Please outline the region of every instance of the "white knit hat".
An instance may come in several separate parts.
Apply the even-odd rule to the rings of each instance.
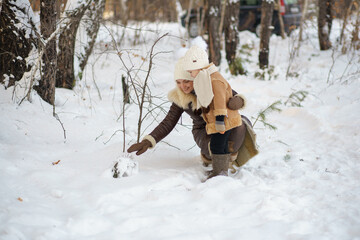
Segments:
[[[184,67],[184,57],[183,57],[179,59],[175,66],[174,77],[175,82],[177,79],[189,80],[193,81],[194,79],[195,78],[191,77],[190,73],[185,70]]]
[[[195,70],[204,68],[208,66],[209,64],[208,54],[207,54],[205,50],[196,45],[194,45],[187,51],[184,57],[185,59],[184,68],[186,71],[189,70]]]

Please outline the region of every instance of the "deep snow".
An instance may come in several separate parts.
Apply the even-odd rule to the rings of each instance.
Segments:
[[[220,72],[227,78],[234,89],[246,97],[248,106],[242,113],[254,121],[259,112],[280,99],[282,112],[273,111],[267,114],[267,122],[278,128],[271,130],[258,121],[255,125],[260,153],[231,177],[217,177],[202,183],[204,172],[197,147],[192,139],[190,118],[184,115],[176,129],[153,149],[138,157],[132,154],[123,153],[121,77],[125,72],[119,59],[113,49],[108,30],[122,30],[118,27],[109,26],[101,29],[97,47],[86,70],[84,79],[72,90],[56,89],[56,112],[65,128],[66,140],[60,123],[52,115],[53,109],[32,92],[32,100],[17,104],[24,95],[25,78],[17,88],[0,89],[0,220],[0,240],[27,239],[94,239],[98,240],[121,239],[260,239],[322,239],[351,240],[360,239],[360,162],[360,112],[359,51],[342,55],[340,50],[319,51],[316,29],[307,29],[299,54],[291,64],[291,72],[298,73],[298,77],[285,78],[294,36],[283,40],[275,35],[271,37],[270,62],[275,67],[270,82],[255,79],[259,41],[253,33],[240,32],[241,45],[247,43],[254,46],[245,66],[249,74],[245,76],[230,76],[223,58]],[[146,24],[140,35],[140,43],[132,47],[134,30],[128,29],[120,49],[130,50],[134,68],[139,68],[142,57],[146,57],[154,41],[164,33],[171,32],[156,45],[155,52],[161,52],[154,60],[150,84],[152,95],[162,97],[153,101],[158,104],[164,103],[168,91],[175,87],[172,75],[176,59],[184,53],[183,42],[177,36],[185,31],[177,24]],[[129,177],[113,178],[111,170],[117,158],[131,159],[139,164],[139,170]],[[126,148],[136,141],[138,108],[133,104],[126,108]],[[150,132],[165,115],[164,111],[156,111],[145,120],[142,136]],[[300,91],[309,92],[301,107],[284,104],[291,94]],[[335,45],[341,23],[335,22],[332,32],[332,41]],[[144,79],[144,72],[139,72],[140,79]],[[157,29],[157,33],[145,29]],[[120,31],[114,37],[120,39]],[[141,69],[147,69],[147,61]],[[165,102],[164,110],[170,106]]]

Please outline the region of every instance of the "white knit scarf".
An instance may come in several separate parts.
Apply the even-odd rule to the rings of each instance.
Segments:
[[[210,75],[213,73],[218,71],[218,68],[213,64],[211,64],[208,68],[200,70],[198,74],[194,79],[194,88],[197,98],[197,110],[201,107],[208,107],[212,100],[214,96],[212,86],[211,79]]]

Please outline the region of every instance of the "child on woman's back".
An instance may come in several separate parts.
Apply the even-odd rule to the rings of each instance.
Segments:
[[[186,53],[184,59],[184,69],[189,72],[194,79],[194,88],[197,99],[197,108],[202,108],[202,115],[206,123],[206,128],[207,134],[211,135],[210,146],[213,170],[209,178],[219,175],[227,175],[228,168],[230,159],[230,155],[228,147],[229,130],[242,125],[241,115],[235,110],[230,110],[227,106],[228,101],[232,96],[232,90],[230,85],[218,71],[217,67],[213,63],[209,63],[208,56],[206,51],[197,46],[192,46]]]

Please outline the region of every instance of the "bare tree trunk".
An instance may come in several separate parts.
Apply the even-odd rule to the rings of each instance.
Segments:
[[[172,0],[170,1],[166,0],[162,0],[162,6],[164,12],[163,16],[164,15],[163,21],[166,22],[176,22],[177,20],[176,2],[176,0]]]
[[[42,57],[41,79],[40,80],[38,86],[33,87],[38,93],[44,101],[48,102],[49,104],[54,105],[55,95],[56,69],[57,65],[56,42],[55,38],[49,41],[44,47],[44,53]],[[48,39],[52,33],[56,30],[56,0],[41,0],[40,9],[41,34],[44,39]]]
[[[319,9],[318,18],[318,34],[320,46],[320,50],[325,50],[330,49],[332,45],[329,38],[331,30],[332,22],[333,11],[332,10],[333,4],[333,0],[318,0]]]
[[[225,44],[226,58],[229,65],[229,66],[233,64],[236,57],[236,52],[239,41],[239,35],[238,26],[239,20],[238,20],[240,8],[240,1],[227,1],[225,23],[224,27],[225,39]]]
[[[132,0],[136,2],[135,3],[133,10],[132,8],[134,19],[134,20],[141,21],[144,19],[144,7],[146,10],[146,0],[145,2],[142,0]]]
[[[203,26],[204,28],[205,12],[206,11],[204,7],[202,11],[201,18],[200,15],[201,14],[198,14],[200,18],[200,20],[199,22],[198,20],[199,25],[198,23],[199,26],[198,31],[198,35],[201,36],[203,35],[204,30]],[[196,12],[200,13],[201,12],[200,7],[198,7],[198,11]]]
[[[269,44],[271,32],[271,28],[270,30],[272,19],[274,6],[274,2],[272,1],[262,1],[261,26],[260,40],[259,59],[259,65],[261,69],[264,69],[268,67],[269,63]]]
[[[346,10],[344,14],[343,24],[340,35],[340,44],[342,44],[344,36],[344,34],[347,24],[348,16],[351,14],[351,10],[353,1],[349,1],[345,3]]]
[[[191,9],[193,4],[193,0],[190,0],[188,8],[186,17],[185,22],[185,29],[188,30],[189,24],[189,21],[191,13]],[[188,33],[190,32],[186,31],[186,34],[190,34]]]
[[[14,0],[5,0],[1,2],[0,19],[0,83],[5,85],[6,88],[14,85],[16,81],[20,80],[25,72],[30,70],[30,66],[27,65],[26,59],[29,55],[30,51],[37,45],[34,32],[28,26],[35,28],[31,14],[30,3],[26,6]],[[26,19],[25,19],[20,16],[26,16]]]
[[[221,39],[223,31],[224,25],[224,21],[226,12],[225,12],[226,10],[227,0],[222,0],[221,9],[221,14],[219,28],[219,34]]]
[[[358,0],[357,0],[357,4],[355,6],[356,12],[357,12],[355,25],[353,30],[352,33],[352,37],[351,44],[354,49],[355,50],[359,50],[360,48],[359,29],[360,25],[360,5],[359,7],[360,1]]]
[[[94,0],[94,2],[90,5],[89,9],[85,12],[86,17],[88,18],[86,22],[86,31],[88,39],[84,47],[84,53],[82,53],[79,57],[79,63],[80,71],[79,75],[80,79],[82,78],[84,69],[93,50],[100,25],[105,7],[105,0]]]
[[[91,0],[87,0],[87,2],[83,3],[77,8],[71,11],[66,10],[65,14],[68,19],[60,33],[58,46],[59,50],[57,57],[58,63],[56,78],[56,87],[61,87],[65,88],[72,89],[75,83],[74,68],[74,57],[76,36],[77,30],[79,26],[81,19],[85,13],[86,9],[90,6]]]
[[[217,67],[220,63],[221,59],[221,55],[220,51],[221,47],[220,45],[221,41],[219,33],[220,18],[221,12],[221,1],[219,0],[208,0],[207,3],[208,5],[206,10],[206,14],[207,28],[209,36],[208,42],[209,48],[209,56],[210,62],[213,62]]]
[[[123,74],[121,79],[122,83],[123,97],[123,104],[126,105],[124,104],[128,104],[130,103],[129,88],[128,84],[126,80],[126,78]]]
[[[126,26],[128,22],[129,16],[126,5],[126,0],[119,0],[120,2],[120,12],[121,16],[120,16],[122,24]]]
[[[74,85],[75,80],[74,71],[74,53],[76,33],[78,26],[78,22],[72,22],[69,26],[60,33],[59,40],[58,64],[56,79],[56,87],[60,87],[65,88],[72,89]]]
[[[119,7],[119,2],[120,1],[120,3],[121,4],[121,1],[122,0],[119,0],[118,2],[117,0],[113,0],[111,1],[112,5],[113,18],[116,22],[117,21],[121,19],[121,11],[118,10],[121,8],[121,5]]]

